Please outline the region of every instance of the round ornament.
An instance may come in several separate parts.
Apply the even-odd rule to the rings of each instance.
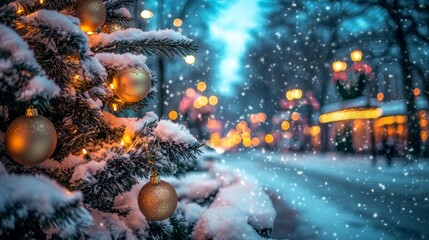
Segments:
[[[169,218],[174,212],[177,206],[178,199],[177,194],[173,186],[167,182],[161,180],[158,174],[151,176],[150,182],[144,185],[140,191],[138,197],[138,203],[140,210],[143,214],[148,220],[156,221],[160,221]]]
[[[106,19],[106,10],[105,6],[101,0],[78,0],[74,6],[75,10],[76,17],[80,18],[81,23],[81,27],[82,31],[87,32],[93,32],[102,26]]]
[[[133,69],[128,69],[121,71],[114,75],[113,80],[113,89],[116,95],[123,101],[129,103],[135,103],[140,101],[144,99],[149,93],[152,86],[151,78],[149,72],[142,69],[132,68]]]
[[[123,26],[121,24],[114,22],[115,23],[106,24],[102,27],[101,32],[109,34],[115,32],[119,30],[124,30]]]
[[[26,110],[26,114],[17,118],[9,125],[5,134],[5,143],[6,149],[10,157],[17,162],[23,165],[32,165],[41,163],[50,157],[54,151],[57,143],[57,134],[55,129],[50,120],[43,116],[39,115],[37,109],[31,107]]]

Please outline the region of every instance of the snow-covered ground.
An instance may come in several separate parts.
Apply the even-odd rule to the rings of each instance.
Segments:
[[[421,160],[414,163],[405,165],[399,161],[390,168],[386,166],[384,158],[378,157],[376,168],[371,165],[369,157],[360,155],[324,154],[295,154],[269,153],[258,151],[224,154],[220,156],[218,161],[222,164],[237,171],[255,176],[266,192],[270,192],[271,198],[277,211],[277,215],[271,237],[277,239],[427,239],[429,234],[429,165],[427,160]]]

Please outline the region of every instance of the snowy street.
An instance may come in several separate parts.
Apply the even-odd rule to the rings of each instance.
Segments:
[[[391,168],[386,168],[385,159],[379,156],[377,166],[372,168],[368,157],[358,155],[348,156],[339,154],[313,155],[271,153],[263,153],[259,151],[244,153],[233,153],[221,155],[221,162],[239,171],[256,177],[260,183],[270,195],[277,212],[277,216],[271,237],[275,239],[417,239],[427,238],[429,232],[428,228],[429,204],[428,206],[429,191],[428,187],[429,171],[427,161],[405,165],[399,161]]]

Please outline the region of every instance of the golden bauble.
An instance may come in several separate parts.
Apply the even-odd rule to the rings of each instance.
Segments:
[[[115,23],[105,24],[103,27],[101,31],[101,32],[109,34],[115,32],[119,30],[124,30],[124,28],[121,24],[114,22]]]
[[[140,210],[143,214],[148,220],[156,221],[160,221],[170,217],[174,212],[177,206],[178,199],[177,194],[173,186],[167,182],[161,180],[160,182],[156,184],[149,182],[143,186],[139,193],[138,198],[138,203]]]
[[[144,99],[149,93],[152,86],[151,78],[149,72],[143,69],[131,68],[132,69],[127,69],[119,72],[114,75],[113,80],[113,89],[116,95],[123,101],[127,103],[135,103],[140,101]]]
[[[82,31],[87,32],[94,32],[103,25],[106,19],[106,8],[101,0],[78,0],[75,4],[74,9],[75,7],[75,12],[76,16],[80,19]]]
[[[17,162],[23,165],[33,165],[41,163],[50,157],[54,151],[57,143],[57,133],[51,121],[45,117],[37,114],[37,109],[29,108],[26,113],[26,115],[21,116],[16,119],[9,125],[5,134],[5,143],[6,149],[10,157]]]

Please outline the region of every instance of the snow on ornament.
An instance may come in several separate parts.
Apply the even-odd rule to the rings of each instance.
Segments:
[[[76,18],[77,17],[80,19],[82,31],[87,32],[94,32],[98,30],[104,23],[106,19],[106,15],[107,11],[105,6],[101,0],[78,0],[74,6]]]
[[[177,206],[178,199],[177,194],[173,186],[167,182],[161,180],[156,170],[151,173],[150,181],[143,186],[140,191],[138,197],[138,202],[139,208],[143,215],[149,220],[156,221],[160,221],[169,218],[174,212]]]
[[[129,103],[135,103],[140,101],[144,99],[149,93],[152,86],[152,81],[149,72],[143,69],[139,68],[132,68],[130,69],[126,69],[115,74],[113,78],[113,89],[115,94],[123,101]]]
[[[5,143],[6,149],[10,157],[17,162],[23,165],[33,165],[41,163],[50,157],[54,151],[57,143],[57,134],[55,129],[50,120],[43,116],[39,115],[37,109],[30,107],[26,109],[26,114],[17,118],[9,125],[5,134]]]

